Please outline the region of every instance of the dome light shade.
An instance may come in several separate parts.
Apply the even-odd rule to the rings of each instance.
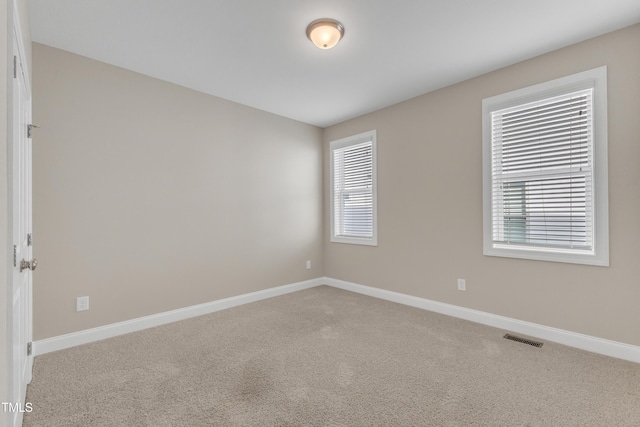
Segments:
[[[335,46],[340,41],[344,34],[344,26],[339,22],[332,19],[324,18],[313,21],[309,24],[306,30],[307,37],[319,48],[324,49],[329,49]]]

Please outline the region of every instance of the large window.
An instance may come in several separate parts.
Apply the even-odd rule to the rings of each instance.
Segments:
[[[521,90],[483,100],[484,239],[484,254],[491,255],[601,265],[608,265],[607,127],[606,92],[606,67],[595,69]]]
[[[376,130],[330,142],[331,200],[331,241],[336,242],[369,245],[377,245],[376,192]]]

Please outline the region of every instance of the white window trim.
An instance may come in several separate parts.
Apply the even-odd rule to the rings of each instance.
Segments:
[[[608,178],[607,103],[607,68],[604,66],[489,98],[484,99],[482,103],[483,128],[483,255],[604,266],[609,266]],[[492,166],[491,111],[497,110],[565,93],[590,87],[594,89],[593,100],[594,116],[593,173],[594,227],[593,254],[578,254],[567,250],[510,246],[506,247],[493,243],[491,194],[492,188]]]
[[[376,130],[372,130],[330,142],[329,158],[330,171],[330,241],[336,243],[356,244],[361,245],[378,246],[377,234],[377,157],[377,153],[376,144],[377,134]],[[372,147],[372,168],[373,172],[372,181],[373,235],[371,238],[335,236],[335,227],[334,184],[334,167],[333,150],[362,143],[371,141]]]

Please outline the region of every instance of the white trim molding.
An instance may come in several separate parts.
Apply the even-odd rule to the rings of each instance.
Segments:
[[[515,332],[533,337],[600,354],[633,362],[640,363],[640,347],[628,344],[595,337],[533,323],[431,300],[345,281],[329,278],[324,278],[324,284],[341,289],[366,295],[446,315],[505,330]]]
[[[376,129],[330,142],[329,157],[330,189],[330,242],[335,243],[342,243],[374,246],[378,245],[377,228],[377,132]],[[371,236],[359,236],[351,234],[344,236],[346,219],[344,212],[344,198],[350,194],[365,195],[363,188],[346,190],[344,179],[352,173],[347,171],[344,162],[336,162],[335,153],[342,153],[340,157],[344,156],[344,149],[354,148],[363,144],[371,144],[371,191],[372,227]],[[365,155],[358,155],[349,164],[360,173],[367,163]],[[338,198],[340,207],[336,207],[336,182],[337,176],[342,176],[338,180],[341,194]],[[337,211],[342,213],[336,215]]]
[[[36,356],[129,333],[138,331],[174,322],[208,314],[230,308],[314,287],[325,283],[320,279],[309,280],[272,288],[209,302],[116,323],[72,333],[36,341],[33,344],[33,354]]]
[[[429,311],[462,319],[508,331],[514,332],[588,351],[633,362],[640,363],[640,347],[515,319],[405,294],[326,277],[322,277],[241,295],[139,318],[72,333],[33,342],[33,351],[36,356],[141,330],[203,315],[261,300],[319,286],[325,285]]]
[[[483,212],[483,255],[604,266],[609,266],[608,150],[607,91],[607,66],[596,68],[495,96],[483,99],[482,106]],[[582,148],[589,159],[588,164],[576,165],[572,159],[565,169],[557,168],[558,161],[551,167],[536,163],[536,167],[516,168],[510,172],[501,172],[504,151],[502,137],[494,141],[497,130],[493,126],[493,114],[499,114],[501,124],[503,117],[500,112],[515,108],[520,109],[529,108],[537,103],[561,102],[559,96],[570,100],[579,90],[589,94],[593,111],[587,114],[593,121],[592,125],[584,125],[583,131],[589,135],[589,143],[585,142]],[[515,238],[511,241],[499,230],[504,223],[502,203],[505,199],[502,184],[515,183],[531,184],[538,189],[541,178],[575,176],[575,169],[585,167],[581,173],[587,183],[581,192],[587,195],[583,202],[586,206],[583,220],[586,231],[585,246],[574,246],[574,241],[565,241],[565,247],[550,245],[546,242],[530,240],[521,236],[522,242]],[[512,192],[511,205],[519,215],[524,211],[528,222],[530,218],[528,212],[529,195],[520,197]],[[563,198],[571,198],[577,189],[572,183],[570,188],[563,188]],[[571,209],[571,215],[566,211],[560,215],[569,218],[576,212]],[[514,201],[524,203],[521,208]],[[518,164],[526,162],[519,157]],[[566,202],[555,207],[567,206]],[[545,152],[543,156],[549,156],[551,152]],[[525,161],[534,161],[532,156]]]

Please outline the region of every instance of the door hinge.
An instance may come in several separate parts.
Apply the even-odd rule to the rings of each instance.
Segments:
[[[16,267],[17,265],[17,247],[15,244],[13,247],[13,266]]]
[[[32,246],[33,242],[32,233],[28,233],[27,236],[27,246]]]
[[[27,356],[31,356],[32,354],[32,342],[28,342],[27,345]]]
[[[13,77],[16,78],[17,78],[17,58],[14,54],[13,59]]]
[[[40,128],[40,126],[32,124],[28,124],[30,125],[27,125],[27,136],[28,138],[32,138],[32,130],[35,129]]]

